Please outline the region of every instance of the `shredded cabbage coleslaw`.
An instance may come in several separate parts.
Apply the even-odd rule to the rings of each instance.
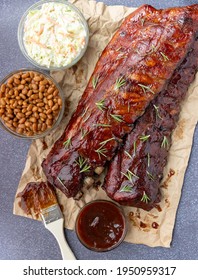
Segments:
[[[29,56],[39,64],[42,66],[51,67],[62,67],[66,66],[72,62],[79,54],[85,46],[86,42],[86,30],[77,13],[68,6],[60,3],[46,3],[42,5],[41,9],[35,10],[30,11],[26,19],[24,27],[24,45]]]

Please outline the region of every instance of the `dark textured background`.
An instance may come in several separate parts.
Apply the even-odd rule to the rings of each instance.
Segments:
[[[59,248],[52,234],[45,229],[42,223],[25,218],[13,215],[13,202],[17,186],[23,170],[30,142],[16,139],[1,129],[0,130],[0,259],[61,259]],[[180,203],[177,215],[172,244],[170,248],[152,248],[142,245],[129,244],[125,242],[116,249],[106,253],[97,253],[90,251],[82,246],[76,238],[75,232],[67,230],[66,234],[69,243],[77,258],[80,259],[118,259],[122,260],[127,259],[198,259],[198,224],[197,220],[198,214],[198,163],[197,159],[198,155],[198,130],[196,129],[194,137],[193,147],[190,160],[186,174]],[[20,17],[29,6],[36,2],[36,0],[0,0],[0,79],[13,70],[18,68],[31,66],[20,52],[17,41],[17,28]],[[177,0],[169,1],[149,0],[145,1],[119,0],[104,0],[103,2],[109,5],[123,5],[137,7],[142,4],[147,3],[159,8],[171,6],[179,6],[197,3],[197,0]]]

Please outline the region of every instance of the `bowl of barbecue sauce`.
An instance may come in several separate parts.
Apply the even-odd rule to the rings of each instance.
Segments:
[[[78,238],[83,245],[89,249],[99,252],[108,251],[113,249],[117,247],[124,240],[126,233],[126,222],[124,214],[121,208],[114,203],[109,201],[103,200],[95,200],[85,205],[80,211],[77,217],[76,224],[76,233]]]

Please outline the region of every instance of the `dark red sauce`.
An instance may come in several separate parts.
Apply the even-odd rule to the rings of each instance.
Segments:
[[[159,224],[155,222],[152,223],[152,228],[157,229],[159,226]]]
[[[141,221],[140,222],[140,227],[142,228],[146,228],[147,226],[147,224],[146,224]]]
[[[77,218],[76,225],[76,232],[79,239],[82,243],[84,245],[88,248],[92,250],[99,251],[106,251],[114,248],[121,243],[125,236],[126,230],[125,219],[124,215],[119,207],[115,204],[111,202],[102,200],[96,200],[84,206],[80,212]]]

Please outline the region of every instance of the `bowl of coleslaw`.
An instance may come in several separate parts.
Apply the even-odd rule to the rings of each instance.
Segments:
[[[77,63],[82,57],[87,49],[89,38],[89,30],[87,22],[81,12],[72,4],[66,1],[60,0],[42,0],[29,7],[21,18],[18,28],[18,40],[19,46],[23,54],[34,66],[47,70],[52,70],[65,69],[70,67]]]

